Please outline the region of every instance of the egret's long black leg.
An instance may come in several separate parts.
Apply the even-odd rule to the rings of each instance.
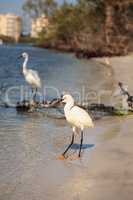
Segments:
[[[73,145],[74,141],[74,133],[73,131],[72,139],[70,144],[66,149],[62,155],[65,156],[65,155],[72,145]]]
[[[81,153],[83,141],[83,130],[81,130],[81,136],[80,147],[79,154],[79,158],[81,155]]]
[[[35,92],[33,98],[34,102],[35,101],[37,94],[37,89],[36,87]]]
[[[31,90],[32,94],[32,98],[34,98],[34,89],[32,88]]]

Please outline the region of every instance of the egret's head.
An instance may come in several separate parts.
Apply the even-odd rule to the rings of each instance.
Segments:
[[[21,54],[21,57],[26,58],[28,58],[28,53],[24,52]]]
[[[70,94],[66,94],[62,96],[62,102],[65,103],[74,103],[74,99]]]
[[[117,84],[121,87],[124,85],[122,84],[124,83],[120,82]]]
[[[113,95],[114,97],[121,96],[128,96],[129,95],[128,90],[128,86],[123,84],[124,83],[120,82],[118,84],[119,88],[116,89]]]

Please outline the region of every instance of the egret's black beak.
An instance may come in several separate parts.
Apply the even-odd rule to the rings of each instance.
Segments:
[[[60,98],[58,98],[58,103],[61,103],[63,100],[63,96],[62,94]]]
[[[58,103],[61,103],[63,100],[62,96],[61,98],[58,98]]]
[[[17,59],[21,59],[22,57],[22,55],[21,55],[17,57]]]
[[[121,87],[124,85],[122,84],[124,83],[120,82],[117,84]]]
[[[61,95],[60,100],[63,101],[64,99],[63,100],[63,95]]]

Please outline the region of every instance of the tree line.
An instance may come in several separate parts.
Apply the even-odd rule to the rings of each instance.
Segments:
[[[23,7],[24,11],[28,13],[30,16],[35,17],[45,14],[49,20],[49,24],[47,28],[43,29],[43,31],[39,33],[38,44],[50,48],[54,48],[63,50],[68,51],[72,51],[76,52],[76,55],[85,57],[100,56],[109,55],[107,56],[116,55],[123,55],[133,50],[133,44],[132,40],[133,34],[133,0],[75,0],[73,4],[65,0],[60,4],[54,0],[27,0]]]

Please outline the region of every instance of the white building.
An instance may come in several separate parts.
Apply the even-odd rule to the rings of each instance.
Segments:
[[[31,26],[31,37],[36,38],[37,38],[39,33],[45,28],[48,26],[48,18],[43,15],[40,17],[32,19]]]
[[[20,37],[22,29],[22,22],[21,18],[14,14],[7,13],[9,14],[0,14],[0,35],[7,36],[15,39],[15,41],[18,41]]]

